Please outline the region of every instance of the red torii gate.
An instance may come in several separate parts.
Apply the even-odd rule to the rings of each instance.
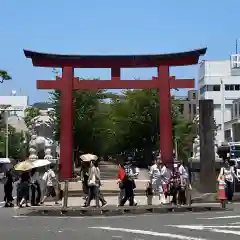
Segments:
[[[62,77],[55,80],[37,80],[37,89],[55,89],[61,91],[61,126],[60,149],[60,161],[61,165],[60,172],[61,178],[68,179],[72,177],[73,136],[73,99],[72,94],[73,90],[122,89],[136,89],[155,88],[159,89],[159,96],[161,105],[160,110],[160,147],[162,159],[164,163],[169,164],[173,162],[172,124],[171,107],[171,101],[170,88],[194,88],[194,79],[183,79],[179,80],[169,75],[169,67],[176,66],[192,65],[197,64],[200,56],[206,54],[206,48],[193,51],[169,54],[153,55],[122,55],[118,56],[108,55],[104,56],[96,55],[63,55],[42,53],[24,50],[25,57],[32,59],[33,66],[41,67],[62,68]],[[158,76],[151,79],[153,80],[120,80],[120,72],[121,68],[146,68],[149,67],[157,67]],[[74,76],[74,68],[111,68],[111,80],[80,80]]]

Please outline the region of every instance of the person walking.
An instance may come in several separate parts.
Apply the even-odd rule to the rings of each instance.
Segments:
[[[4,192],[5,194],[4,199],[5,203],[5,207],[12,207],[15,205],[11,202],[14,200],[12,196],[13,186],[13,182],[14,182],[13,178],[12,169],[10,168],[6,173],[4,187]]]
[[[187,167],[185,166],[183,160],[178,166],[178,170],[180,177],[180,185],[178,189],[178,203],[181,205],[185,205],[187,202],[186,192],[189,184],[189,176]]]
[[[119,187],[118,203],[118,207],[120,204],[120,203],[124,196],[125,191],[124,188],[123,182],[125,175],[124,165],[123,164],[119,164],[118,172],[117,177],[118,178],[117,183]]]
[[[89,207],[91,203],[91,202],[95,197],[96,203],[96,207],[100,207],[99,200],[102,204],[102,206],[106,206],[107,204],[107,203],[100,191],[101,182],[100,177],[100,170],[96,161],[91,161],[88,175],[89,175],[88,182],[88,195],[85,206],[83,207]]]
[[[229,202],[232,202],[233,197],[234,193],[234,180],[235,178],[238,182],[239,181],[237,176],[235,172],[233,167],[231,165],[230,167],[230,162],[231,161],[227,160],[224,162],[224,166],[220,169],[220,173],[219,176],[224,176],[225,182],[225,190],[227,198]]]
[[[160,197],[160,203],[165,204],[167,203],[167,198],[169,194],[169,187],[171,186],[169,186],[172,175],[172,171],[165,165],[167,164],[162,164],[162,162],[160,162],[161,166],[160,164],[160,174],[162,189],[162,193]]]
[[[31,176],[31,205],[34,206],[40,205],[41,195],[40,179],[39,172],[37,172],[37,168],[36,168],[32,169],[32,170],[30,174]]]
[[[124,177],[122,181],[124,192],[124,196],[121,200],[119,206],[124,206],[124,205],[128,199],[129,201],[129,205],[132,206],[134,205],[134,190],[136,187],[134,180],[134,174],[132,169],[131,166],[130,162],[126,162],[124,168],[124,173],[125,171]]]
[[[29,172],[24,172],[21,174],[19,186],[20,188],[19,192],[21,201],[20,199],[19,206],[20,208],[24,206],[23,205],[25,202],[25,206],[28,207],[29,205],[28,206],[29,196],[29,190],[30,180],[30,176]]]
[[[58,183],[55,172],[53,171],[54,167],[53,165],[50,165],[50,167],[44,174],[42,178],[45,183],[45,194],[40,204],[43,204],[48,197],[53,197],[55,201],[55,204],[58,204],[58,198],[56,193],[55,188],[56,187]]]
[[[152,188],[154,195],[158,195],[160,200],[161,198],[162,193],[161,176],[161,164],[160,157],[158,156],[155,161],[153,165],[150,168],[149,174],[150,178],[150,183],[151,181]]]

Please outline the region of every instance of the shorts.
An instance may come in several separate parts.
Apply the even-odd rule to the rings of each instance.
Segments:
[[[54,186],[47,186],[46,191],[46,196],[48,197],[52,196],[50,197],[56,197],[56,192]]]

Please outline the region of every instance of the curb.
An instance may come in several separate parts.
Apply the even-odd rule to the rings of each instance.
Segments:
[[[230,209],[224,209],[220,206],[215,206],[208,204],[201,206],[186,206],[180,207],[166,206],[160,207],[162,206],[144,206],[128,207],[130,206],[118,207],[112,206],[101,208],[96,208],[92,207],[88,208],[76,207],[70,207],[65,209],[61,206],[57,207],[31,207],[25,210],[19,211],[18,214],[20,216],[43,216],[64,217],[69,216],[69,217],[92,216],[107,216],[130,215],[137,215],[149,213],[156,213],[161,214],[172,213],[195,212],[222,211],[226,211]]]

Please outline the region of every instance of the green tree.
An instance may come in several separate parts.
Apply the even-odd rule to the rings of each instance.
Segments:
[[[107,93],[103,89],[98,91],[78,91],[74,92],[75,106],[72,107],[75,108],[74,115],[75,115],[74,124],[74,149],[76,153],[87,152],[91,152],[97,154],[103,154],[103,147],[104,143],[103,139],[108,137],[108,125],[109,105],[103,101],[106,98],[112,97],[113,95]],[[55,136],[55,140],[60,141],[60,98],[61,94],[58,90],[51,93],[50,101],[53,106],[55,110],[56,127]]]
[[[8,155],[10,158],[19,159],[24,159],[25,157],[25,141],[24,134],[21,132],[16,132],[14,128],[10,126],[9,125],[8,144]],[[0,133],[0,157],[5,157],[6,155],[6,131],[4,130],[3,129]]]
[[[11,80],[12,79],[10,75],[9,75],[7,71],[3,70],[0,70],[0,81],[1,83],[6,80]]]
[[[122,152],[136,152],[141,153],[147,164],[151,159],[153,150],[159,149],[159,138],[160,134],[159,125],[159,111],[160,107],[158,93],[156,89],[150,90],[131,90],[123,91],[124,99],[117,101],[116,100],[112,101],[111,108],[113,132],[115,132],[115,144],[109,145],[114,149],[111,151]],[[192,122],[182,121],[181,119],[179,109],[179,102],[172,96],[173,133],[174,137],[181,138],[183,135],[185,140],[181,142],[183,148],[180,149],[181,156],[186,156],[183,153],[190,151],[190,146],[192,142],[192,138],[195,134]]]
[[[29,108],[25,109],[25,115],[24,119],[25,123],[28,128],[32,125],[31,124],[32,119],[38,116],[39,116],[40,112],[41,111],[37,108],[31,107],[27,107]]]
[[[196,124],[190,121],[179,118],[177,119],[176,119],[173,127],[174,135],[174,140],[176,141],[177,145],[177,150],[179,159],[186,161],[191,157],[193,140],[196,136],[197,131]]]

